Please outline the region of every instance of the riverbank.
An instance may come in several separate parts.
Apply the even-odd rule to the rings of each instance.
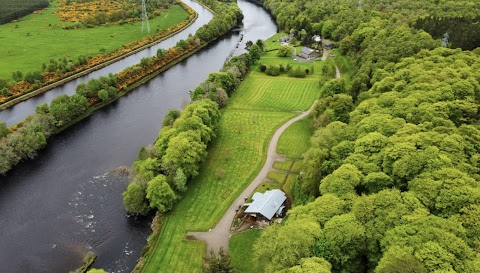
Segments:
[[[0,97],[1,104],[0,105],[0,111],[8,108],[16,104],[44,93],[56,87],[100,69],[143,50],[151,47],[159,43],[184,30],[192,24],[198,18],[198,14],[192,9],[179,0],[178,3],[187,13],[189,15],[187,19],[178,24],[173,27],[170,27],[159,32],[152,37],[148,37],[123,46],[115,51],[104,54],[101,54],[91,59],[87,60],[87,64],[77,67],[74,71],[63,74],[47,82],[43,83],[43,86],[35,90],[21,92],[17,95],[13,95],[5,98]],[[21,82],[17,84],[26,90],[32,85],[25,85],[25,82]]]

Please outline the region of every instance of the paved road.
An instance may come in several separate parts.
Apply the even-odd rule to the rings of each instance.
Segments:
[[[217,253],[221,246],[224,250],[228,250],[229,240],[231,233],[230,228],[236,213],[236,209],[245,202],[245,197],[250,196],[261,183],[266,179],[267,175],[272,169],[274,163],[279,156],[276,152],[276,147],[279,139],[283,132],[293,123],[307,116],[313,108],[314,103],[311,108],[298,116],[288,121],[279,128],[274,134],[269,144],[266,162],[257,176],[251,183],[239,196],[228,209],[222,218],[214,228],[207,232],[188,232],[187,237],[205,241],[207,248],[207,256],[211,248]]]

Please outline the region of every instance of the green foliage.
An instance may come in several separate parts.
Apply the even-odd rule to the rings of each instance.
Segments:
[[[0,139],[5,137],[7,136],[9,132],[5,122],[0,122]]]
[[[145,215],[148,213],[149,209],[147,202],[145,190],[140,184],[136,183],[130,183],[127,188],[127,189],[123,194],[123,203],[127,213],[134,215]]]
[[[345,80],[340,78],[341,79],[333,79],[328,81],[322,86],[320,98],[325,98],[330,96],[334,96],[336,94],[341,94],[346,93],[346,91]]]
[[[162,126],[164,127],[168,126],[172,126],[174,122],[180,115],[180,111],[176,109],[169,109],[162,122]]]
[[[298,219],[298,220],[309,217],[313,219],[322,226],[334,216],[342,214],[346,212],[347,207],[345,202],[336,196],[332,194],[325,194],[315,199],[315,201],[309,203],[304,206],[297,206],[293,208],[288,212],[289,218],[293,220]]]
[[[344,272],[360,272],[364,266],[359,258],[364,252],[366,248],[365,239],[366,241],[366,231],[364,226],[357,220],[353,214],[342,214],[344,215],[335,216],[326,223],[324,229],[324,235],[329,244],[330,251],[334,254],[332,258],[332,264],[334,269],[343,271]]]
[[[154,178],[148,182],[146,192],[146,196],[149,201],[151,208],[154,208],[160,212],[166,212],[170,210],[173,206],[177,198],[174,192],[170,187],[165,176],[163,175],[159,175]]]
[[[288,221],[288,223],[283,226],[273,225],[264,230],[261,236],[254,246],[254,253],[258,262],[262,264],[266,272],[273,272],[280,269],[295,266],[302,257],[309,257],[312,253],[312,249],[316,239],[322,234],[319,224],[311,220],[306,220],[304,221]]]
[[[109,273],[103,269],[98,269],[92,268],[88,270],[87,273]]]
[[[230,263],[230,258],[228,254],[221,247],[217,256],[213,250],[213,248],[210,252],[210,256],[207,259],[207,265],[204,271],[206,273],[233,273],[233,269]]]
[[[302,199],[307,205],[294,207],[289,213],[289,221],[315,221],[325,228],[317,235],[312,255],[323,257],[331,263],[333,272],[473,272],[478,268],[479,226],[474,220],[479,216],[480,188],[478,184],[480,142],[478,105],[480,98],[479,53],[437,48],[439,42],[423,31],[411,28],[417,20],[431,33],[438,28],[437,38],[442,35],[440,18],[462,27],[462,20],[474,22],[479,9],[469,1],[459,1],[454,4],[439,2],[433,5],[428,1],[400,1],[395,4],[385,1],[364,1],[362,9],[357,9],[355,4],[335,1],[322,1],[322,7],[296,0],[265,0],[265,4],[277,18],[280,29],[305,29],[308,34],[321,34],[325,38],[331,37],[354,66],[345,79],[328,81],[335,73],[334,60],[326,60],[320,74],[321,98],[313,111],[314,125],[317,130],[311,140],[311,147],[304,155],[302,177],[294,186],[295,201]],[[469,32],[477,26],[458,34],[466,41],[477,39]],[[258,244],[267,243],[260,237]],[[347,67],[342,60],[340,68]],[[284,266],[281,272],[288,272]]]
[[[50,104],[50,112],[57,122],[57,126],[61,126],[73,120],[77,117],[84,113],[88,107],[88,102],[86,98],[77,94],[71,96],[65,95],[61,95],[52,100]]]
[[[175,176],[173,180],[173,185],[174,189],[178,192],[182,192],[186,191],[187,187],[186,185],[187,183],[187,177],[183,171],[184,170],[180,168],[178,169],[177,170]]]
[[[277,56],[282,57],[291,57],[293,54],[293,47],[289,46],[281,46],[278,51],[277,54]]]
[[[349,119],[349,112],[354,109],[353,99],[350,95],[342,94],[335,94],[335,95],[322,98],[315,105],[313,110],[312,115],[314,119],[312,123],[314,128],[323,127],[334,121],[340,121],[344,123],[348,123]],[[322,93],[324,90],[322,87]]]
[[[104,102],[108,101],[110,99],[109,96],[108,92],[104,89],[102,89],[98,91],[98,97]]]
[[[163,58],[163,57],[165,54],[166,50],[161,48],[159,48],[156,53],[156,57],[159,59]]]
[[[44,147],[46,145],[46,141],[52,134],[55,128],[55,122],[52,116],[41,114],[35,114],[28,117],[22,126],[15,131],[6,135],[0,139],[0,165],[0,174],[3,175],[7,173],[12,167],[22,160],[27,159],[32,159],[37,155],[37,151]],[[4,130],[1,131],[5,134]]]
[[[285,269],[285,273],[331,273],[332,266],[331,265],[328,261],[322,258],[316,257],[312,257],[308,258],[302,258],[299,263],[299,265],[297,265],[286,270]]]

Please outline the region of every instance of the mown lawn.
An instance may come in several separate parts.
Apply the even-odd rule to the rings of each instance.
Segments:
[[[172,6],[167,12],[150,20],[151,33],[141,32],[141,22],[119,26],[101,26],[92,28],[65,30],[61,28],[72,23],[62,22],[55,13],[57,9],[57,2],[53,1],[48,7],[36,14],[32,14],[21,18],[16,22],[0,25],[0,55],[2,59],[0,63],[0,77],[10,77],[13,71],[20,71],[24,74],[34,69],[41,69],[43,63],[48,63],[50,59],[57,59],[66,56],[76,60],[80,55],[92,56],[99,54],[101,49],[108,52],[120,47],[125,44],[138,40],[155,32],[175,25],[188,18],[188,13],[179,5]]]
[[[306,111],[318,97],[319,91],[319,86],[318,79],[294,79],[286,77],[274,77],[258,73],[252,73],[251,77],[247,77],[239,88],[238,92],[233,95],[234,99],[230,104],[230,108],[255,109],[261,109],[267,111]],[[243,92],[246,90],[251,90],[251,92]]]
[[[251,73],[230,99],[227,107],[222,112],[218,137],[210,147],[208,156],[200,171],[199,176],[190,182],[188,190],[183,198],[167,216],[153,253],[146,262],[143,272],[202,272],[203,256],[206,250],[203,242],[186,240],[186,232],[191,231],[206,231],[215,226],[230,205],[257,174],[265,160],[267,146],[274,131],[285,122],[299,114],[295,111],[308,109],[319,96],[318,77],[297,80],[292,78],[282,77],[270,77],[260,73]],[[243,250],[236,251],[231,252],[232,260],[245,259]],[[235,269],[240,272],[258,272],[257,270],[247,271],[240,267]]]
[[[253,245],[256,239],[260,237],[262,230],[252,229],[254,230],[247,230],[238,234],[233,235],[230,240],[229,247],[230,254],[231,258],[231,263],[236,273],[256,273],[261,272],[261,265],[253,262]]]
[[[186,231],[206,231],[215,225],[228,207],[257,174],[265,160],[267,144],[275,129],[288,120],[294,117],[295,113],[287,112],[251,111],[232,109],[225,109],[222,114],[220,132],[217,139],[210,149],[207,160],[202,167],[199,175],[189,186],[188,190],[183,198],[167,218],[153,254],[142,272],[202,272],[202,258],[205,251],[203,243],[185,240]]]
[[[288,158],[294,160],[301,159],[310,146],[310,138],[313,134],[313,130],[311,126],[312,118],[308,117],[296,122],[286,129],[284,133],[280,137],[277,147],[277,153],[284,155]]]

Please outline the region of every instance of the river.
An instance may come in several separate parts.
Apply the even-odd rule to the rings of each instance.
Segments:
[[[149,219],[134,219],[125,215],[122,204],[121,194],[125,188],[128,179],[123,175],[110,172],[119,166],[131,166],[140,148],[153,142],[157,136],[164,114],[171,108],[180,108],[188,103],[188,92],[204,80],[210,72],[219,70],[225,60],[240,40],[240,30],[229,34],[134,90],[114,103],[96,112],[89,117],[49,140],[47,147],[40,152],[37,158],[19,164],[6,176],[0,178],[0,272],[67,272],[79,266],[81,258],[90,249],[98,255],[93,267],[104,268],[110,272],[131,272],[150,233]],[[238,3],[244,15],[244,39],[235,54],[242,54],[245,41],[267,38],[276,32],[276,26],[267,12],[257,5],[241,0]],[[17,111],[9,120],[32,113],[41,100],[46,101],[59,94],[61,89],[72,91],[79,82],[108,73],[113,73],[121,69],[114,64],[32,100],[19,104],[10,110],[10,114],[1,113],[0,120]],[[130,59],[128,66],[139,61],[142,57],[154,54],[159,46],[134,55],[138,59]],[[191,6],[200,14],[209,14],[207,10],[192,1],[185,0],[186,4]],[[163,45],[176,43],[175,39],[189,35],[180,34],[171,41],[165,41]],[[198,21],[194,24],[203,24],[211,18],[207,15],[202,23]]]

